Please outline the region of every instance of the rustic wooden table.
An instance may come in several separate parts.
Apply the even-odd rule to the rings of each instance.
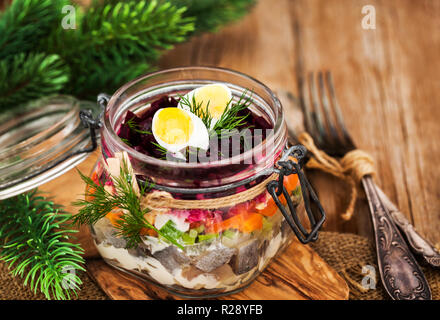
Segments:
[[[440,161],[440,110],[438,104],[440,100],[440,1],[431,0],[331,0],[260,0],[250,15],[241,21],[215,34],[205,34],[177,47],[163,58],[160,64],[162,68],[191,65],[212,65],[235,69],[257,78],[273,89],[289,90],[296,94],[297,49],[301,47],[306,71],[331,70],[334,76],[336,90],[347,125],[358,146],[367,151],[375,158],[377,166],[377,182],[423,235],[436,244],[440,245],[440,182],[438,165]],[[344,186],[330,176],[320,173],[311,173],[311,177],[328,214],[325,229],[371,235],[371,225],[365,199],[359,199],[354,219],[346,223],[338,216],[346,205],[347,193]],[[361,8],[366,5],[374,5],[376,16],[376,29],[365,29],[361,26],[364,15]],[[299,37],[294,25],[299,27]]]

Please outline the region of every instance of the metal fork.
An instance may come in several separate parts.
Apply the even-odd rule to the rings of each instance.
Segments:
[[[384,194],[375,184],[372,177],[368,175],[361,179],[368,200],[374,231],[379,271],[384,286],[388,294],[394,299],[431,299],[431,291],[424,275],[401,234],[397,228],[395,222],[401,226],[407,237],[410,244],[415,250],[423,255],[428,262],[434,258],[433,253],[437,254],[433,247],[424,241],[412,228],[405,228],[409,223],[398,210],[390,210],[390,199],[383,200]],[[316,77],[312,71],[306,77],[299,77],[298,82],[300,104],[303,110],[305,127],[307,131],[313,138],[317,146],[328,154],[335,157],[343,157],[347,152],[356,149],[355,143],[349,134],[344,122],[336,96],[331,73],[318,72]],[[412,239],[417,239],[417,245],[413,245]],[[392,214],[399,218],[393,220]]]

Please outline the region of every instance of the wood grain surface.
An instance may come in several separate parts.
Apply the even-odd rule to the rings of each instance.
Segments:
[[[274,260],[260,276],[248,287],[241,292],[218,298],[222,300],[311,300],[343,300],[348,299],[349,290],[345,281],[331,268],[308,246],[295,241],[278,257]],[[107,264],[101,259],[93,259],[87,261],[87,270],[89,274],[100,286],[109,297],[116,300],[140,300],[163,299],[182,299],[157,286],[149,284],[124,272],[116,270]]]
[[[297,49],[300,41],[305,71],[332,70],[338,97],[349,130],[358,146],[371,154],[376,160],[378,184],[425,237],[440,247],[440,184],[438,164],[440,160],[440,109],[437,104],[440,99],[440,1],[418,0],[260,0],[252,13],[236,24],[227,27],[217,34],[205,34],[177,47],[163,58],[160,64],[161,68],[192,65],[211,65],[231,68],[248,74],[260,80],[275,90],[289,90],[296,94]],[[371,225],[365,198],[358,202],[356,213],[352,221],[344,223],[339,215],[347,202],[347,191],[336,179],[320,173],[310,173],[311,177],[328,214],[325,230],[351,232],[371,236]],[[374,5],[376,13],[376,30],[363,30],[361,23],[363,17],[362,8],[366,5]],[[296,35],[295,26],[299,28],[300,38]]]

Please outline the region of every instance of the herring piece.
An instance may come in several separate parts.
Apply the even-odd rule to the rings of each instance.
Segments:
[[[156,258],[169,272],[172,272],[183,265],[186,265],[190,263],[190,259],[183,253],[179,251],[176,247],[170,246],[162,250],[155,252],[152,257]]]
[[[242,243],[238,246],[238,250],[237,254],[232,257],[230,264],[235,274],[239,275],[245,273],[249,271],[257,265],[259,260],[258,240],[249,240]]]
[[[182,277],[183,277],[189,281],[191,281],[195,278],[203,274],[204,272],[201,270],[191,265],[187,266],[188,267],[183,268],[181,273]]]
[[[110,244],[117,248],[126,248],[126,241],[123,237],[117,236],[118,231],[111,223],[108,219],[104,217],[99,220],[95,223],[94,227],[96,238],[98,243]]]
[[[146,236],[145,239],[144,241],[143,239],[143,243],[148,250],[153,254],[158,251],[160,251],[166,248],[170,245],[164,241],[156,237],[148,236]]]
[[[225,285],[233,285],[236,281],[237,283],[237,277],[234,273],[230,265],[229,264],[225,264],[214,270],[211,272],[218,278],[219,282]]]
[[[226,247],[222,245],[219,245],[212,249],[208,251],[193,259],[193,265],[197,268],[205,272],[210,272],[225,264],[227,264],[235,253],[237,249]]]
[[[270,241],[266,239],[267,240],[264,240],[260,247],[260,252],[261,256],[264,256],[264,254],[267,249],[269,245]]]
[[[151,251],[151,247],[143,243],[139,243],[137,247],[135,248],[131,248],[127,249],[130,254],[137,257],[150,257],[152,256]]]

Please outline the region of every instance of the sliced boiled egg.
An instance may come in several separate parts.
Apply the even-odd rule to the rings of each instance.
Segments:
[[[214,83],[199,87],[191,91],[184,96],[191,104],[193,101],[193,97],[197,104],[202,103],[202,109],[206,111],[206,106],[212,118],[211,129],[215,124],[221,117],[227,107],[230,100],[231,100],[232,96],[231,90],[225,85],[221,83]],[[188,106],[184,105],[179,101],[178,107],[188,110]]]
[[[157,142],[164,148],[173,153],[177,153],[187,146],[199,148],[207,150],[209,145],[209,136],[208,131],[201,119],[189,111],[175,107],[166,108],[160,109],[154,114],[152,122],[152,132]]]

